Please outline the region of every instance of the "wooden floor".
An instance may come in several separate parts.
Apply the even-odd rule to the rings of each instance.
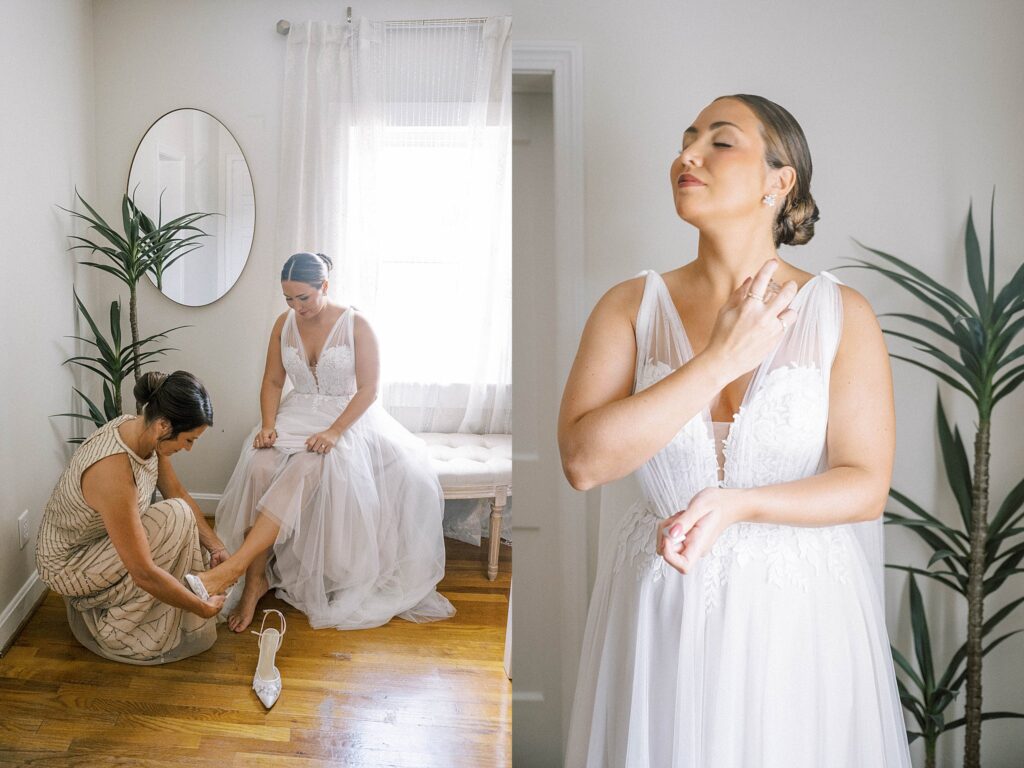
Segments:
[[[159,667],[128,666],[101,659],[78,645],[67,627],[62,600],[51,592],[0,663],[0,766],[118,766],[303,767],[485,768],[511,765],[511,687],[502,666],[511,566],[511,549],[503,545],[498,580],[487,582],[480,548],[448,540],[447,576],[439,587],[459,611],[452,620],[422,625],[396,620],[381,628],[361,631],[312,630],[301,613],[273,597],[264,598],[260,606],[281,608],[288,618],[288,631],[276,661],[285,687],[273,710],[266,713],[250,686],[257,658],[257,637],[248,633],[237,635],[221,625],[217,645],[198,657]]]

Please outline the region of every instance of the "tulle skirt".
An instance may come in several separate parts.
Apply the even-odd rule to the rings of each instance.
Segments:
[[[360,629],[380,626],[396,616],[412,621],[429,621],[447,618],[455,613],[451,603],[434,589],[444,574],[445,557],[442,531],[443,495],[424,445],[375,403],[350,427],[327,455],[312,454],[305,449],[306,438],[329,427],[348,403],[349,398],[291,392],[281,401],[276,424],[278,437],[272,449],[251,448],[259,426],[244,441],[240,457],[217,510],[216,531],[230,551],[235,551],[260,512],[270,516],[281,525],[266,574],[277,595],[305,613],[314,628]],[[224,617],[236,606],[242,590],[236,586],[221,612]]]
[[[602,558],[589,613],[571,723],[566,768],[900,768],[911,767],[888,641],[877,613],[882,610],[870,572],[848,525],[814,529],[739,523],[728,528],[691,574],[678,574],[654,553],[653,515],[641,501],[625,517],[612,548]]]

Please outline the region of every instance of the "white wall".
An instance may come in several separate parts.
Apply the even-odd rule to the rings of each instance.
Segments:
[[[275,237],[280,121],[286,40],[274,30],[278,19],[343,21],[345,6],[332,0],[296,0],[286,3],[267,0],[95,0],[96,59],[97,199],[100,212],[115,214],[124,190],[134,149],[153,120],[175,107],[193,107],[209,111],[232,132],[248,162],[256,196],[255,234],[251,254],[238,282],[225,297],[206,307],[184,308],[163,297],[145,280],[140,285],[139,298],[142,333],[151,333],[185,323],[194,327],[175,332],[170,339],[180,351],[168,354],[159,364],[161,370],[188,369],[201,378],[213,400],[215,426],[206,432],[192,453],[174,458],[176,468],[192,492],[215,494],[221,492],[237,459],[242,440],[259,418],[258,394],[272,320],[286,308],[280,294],[279,268],[289,254],[275,251]],[[353,13],[379,20],[458,16],[504,15],[511,11],[507,0],[383,0],[353,7]],[[94,301],[108,301],[118,283],[104,279]]]
[[[1024,238],[1024,156],[1016,130],[1024,118],[1024,94],[1018,85],[1024,54],[1015,37],[1024,26],[1024,5],[1001,2],[864,2],[684,3],[668,0],[623,5],[605,0],[515,0],[516,41],[577,41],[583,46],[586,186],[586,265],[583,280],[588,310],[606,288],[644,268],[669,269],[693,258],[696,234],[674,214],[666,173],[684,129],[710,100],[723,93],[746,92],[764,95],[788,107],[806,129],[815,163],[814,192],[823,213],[814,241],[805,247],[784,250],[783,256],[812,271],[836,266],[858,253],[851,236],[916,262],[953,287],[967,290],[961,261],[964,219],[970,197],[975,198],[977,219],[986,224],[991,186],[997,186],[996,231],[1002,281],[1019,262]],[[925,505],[953,515],[934,444],[934,381],[902,363],[895,366],[899,428],[894,485]],[[554,695],[561,666],[577,664],[576,658],[557,658],[542,602],[557,600],[559,564],[550,563],[551,589],[542,594],[516,591],[516,654],[543,659]],[[985,709],[1024,709],[1021,638],[1015,638],[986,658]],[[1024,409],[1019,393],[1004,402],[993,430],[993,499],[1001,500],[1021,470],[1013,430]],[[1024,740],[1018,720],[985,723],[984,763],[993,767],[1017,765]],[[940,655],[962,639],[964,620],[957,603],[931,591],[933,633],[941,636]],[[879,312],[910,308],[895,290],[852,269],[838,274],[867,294]],[[901,648],[909,649],[905,580],[893,574],[889,580],[890,631]],[[924,563],[922,551],[904,532],[890,530],[888,560]],[[962,730],[940,744],[942,767],[960,763]],[[552,695],[543,721],[548,730],[564,737],[562,704]],[[972,429],[972,412],[963,401],[943,392],[965,431]],[[1021,594],[1020,581],[1007,592]]]
[[[71,283],[77,279],[66,236],[73,233],[69,217],[55,206],[72,207],[75,185],[87,196],[94,190],[93,136],[92,15],[89,0],[38,3],[31,0],[17,0],[4,5],[7,22],[3,34],[4,65],[0,70],[0,240],[3,244],[3,277],[0,288],[3,334],[0,377],[0,647],[9,639],[40,590],[34,571],[34,540],[42,508],[70,453],[64,439],[72,433],[69,420],[50,416],[71,409],[72,373],[60,363],[74,351],[66,336],[76,332]],[[30,514],[32,537],[25,549],[19,551],[16,517],[27,508]]]

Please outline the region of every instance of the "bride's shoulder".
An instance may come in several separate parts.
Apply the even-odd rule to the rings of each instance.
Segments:
[[[626,320],[632,325],[640,306],[644,293],[646,281],[646,272],[615,284],[605,291],[594,307],[591,313],[591,318],[600,321],[616,319]]]
[[[288,317],[291,311],[290,309],[279,315],[275,321],[272,331],[272,335],[279,336]]]
[[[865,325],[874,330],[878,328],[877,317],[868,299],[861,293],[855,289],[845,284],[836,282],[836,286],[839,290],[842,306],[842,312],[844,325],[848,326],[852,324]]]
[[[367,327],[371,324],[366,314],[362,312],[359,308],[353,305],[350,305],[343,309],[343,314],[347,312],[354,325]]]
[[[634,276],[619,282],[610,287],[599,300],[598,304],[618,309],[633,310],[637,309],[642,299],[650,270],[645,270]]]
[[[840,299],[844,316],[850,318],[859,318],[865,315],[874,316],[874,312],[868,299],[860,292],[839,279],[835,274],[826,270],[822,270],[815,275],[808,273],[801,273],[810,276],[805,280],[797,278],[798,283],[802,286],[815,277],[820,281],[820,287],[827,287],[836,291]]]
[[[364,313],[355,306],[350,306],[348,310],[352,323],[353,334],[357,338],[375,337],[374,326]]]

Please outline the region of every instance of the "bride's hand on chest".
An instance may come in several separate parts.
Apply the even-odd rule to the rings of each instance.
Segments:
[[[736,378],[757,367],[777,344],[786,328],[796,320],[796,311],[788,307],[798,292],[796,282],[788,281],[775,293],[769,291],[771,276],[777,268],[778,261],[767,261],[755,276],[739,286],[719,312],[704,354],[712,355],[730,369]]]

